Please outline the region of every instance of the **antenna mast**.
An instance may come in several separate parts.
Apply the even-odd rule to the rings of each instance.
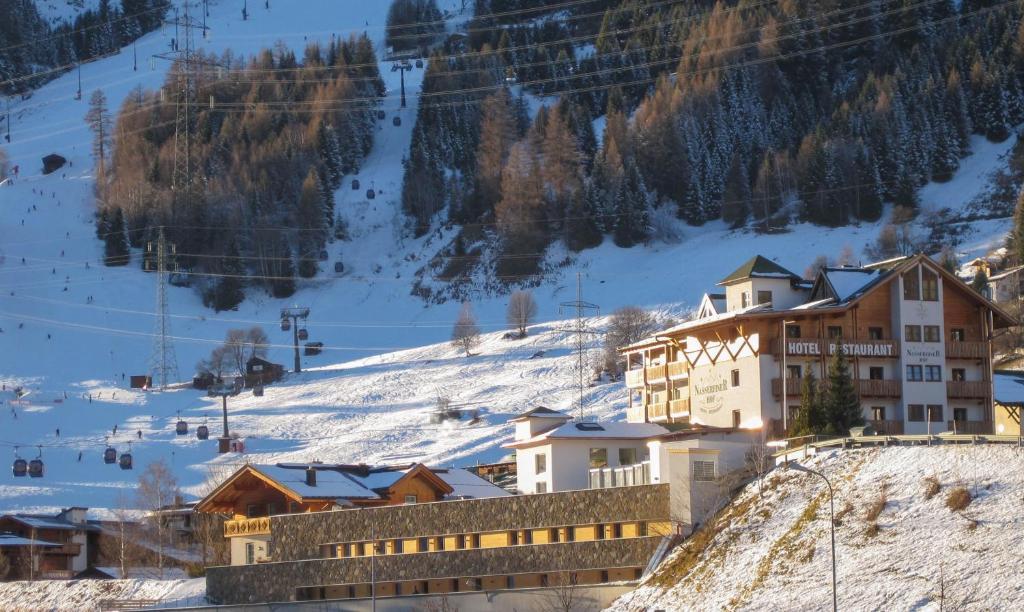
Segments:
[[[587,345],[586,336],[597,333],[589,329],[586,318],[588,312],[599,316],[600,310],[598,305],[583,300],[582,293],[581,273],[577,271],[577,282],[576,297],[575,301],[562,302],[559,306],[560,315],[575,311],[575,322],[573,328],[558,330],[565,332],[570,332],[575,334],[577,358],[576,372],[577,376],[579,408],[579,418],[581,422],[585,417],[585,403],[584,396],[586,384],[586,355]]]

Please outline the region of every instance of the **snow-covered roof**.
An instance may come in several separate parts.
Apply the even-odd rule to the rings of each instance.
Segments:
[[[998,274],[995,274],[989,277],[989,281],[997,281],[1012,275],[1019,272],[1024,269],[1024,265],[1020,266],[1017,266],[1006,270]]]
[[[52,516],[44,516],[28,514],[5,514],[1,518],[9,518],[34,529],[59,530],[84,530],[88,531],[99,529],[95,525],[80,523],[74,523],[67,520]]]
[[[516,447],[546,441],[564,439],[630,439],[635,440],[646,439],[664,434],[669,431],[662,426],[651,423],[609,422],[571,422],[540,433],[528,439],[506,444],[505,447]]]
[[[507,496],[512,494],[467,470],[459,468],[451,469],[434,469],[434,473],[452,487],[453,492],[448,495],[449,498],[478,498]]]
[[[344,473],[331,469],[316,467],[316,486],[310,486],[306,482],[305,464],[301,467],[297,464],[250,464],[249,467],[258,471],[304,498],[328,498],[371,499],[379,497],[376,493]]]
[[[54,543],[26,538],[10,533],[0,533],[0,547],[5,547],[18,546],[25,547],[29,546],[46,547],[58,547],[62,545]]]
[[[833,298],[826,298],[817,300],[796,306],[790,310],[807,310],[812,309],[831,304],[835,301]]]
[[[544,418],[567,419],[573,418],[563,412],[550,409],[544,406],[540,406],[519,415],[509,420],[511,422],[525,420],[529,418]]]
[[[1018,374],[996,373],[993,378],[995,400],[1001,402],[1024,402],[1024,375]]]
[[[705,325],[711,323],[729,320],[741,315],[757,312],[766,312],[772,310],[769,304],[758,304],[743,308],[734,310],[708,317],[688,321],[660,331],[653,335],[626,346],[619,350],[627,350],[634,347],[650,345],[657,342],[657,338],[663,336]]]
[[[789,279],[797,281],[802,280],[799,276],[776,263],[760,255],[756,255],[738,268],[718,283],[718,285],[724,285],[750,278],[768,278]]]
[[[825,268],[822,273],[834,291],[838,302],[844,303],[864,292],[868,288],[875,282],[881,279],[886,274],[886,270],[878,269],[852,268]]]

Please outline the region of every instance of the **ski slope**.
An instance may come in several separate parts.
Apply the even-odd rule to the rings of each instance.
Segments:
[[[337,211],[349,221],[351,241],[331,243],[327,270],[288,300],[274,300],[254,289],[237,311],[216,314],[203,307],[192,289],[171,288],[169,306],[180,381],[191,380],[195,363],[221,342],[228,329],[262,325],[271,338],[270,360],[292,366],[291,335],[278,330],[279,308],[294,305],[310,306],[309,339],[325,343],[323,356],[303,358],[304,372],[271,387],[258,399],[247,392],[229,401],[230,428],[246,439],[246,455],[217,456],[216,442],[195,440],[195,426],[208,423],[213,438],[219,434],[220,403],[190,389],[150,392],[128,390],[128,375],[148,373],[155,328],[155,278],[139,270],[139,252],[127,268],[101,266],[102,244],[95,237],[91,137],[84,120],[90,92],[101,87],[115,110],[134,87],[156,88],[165,77],[166,63],[147,59],[167,49],[174,28],[152,33],[138,41],[139,70],[132,70],[132,49],[82,66],[83,100],[75,100],[77,74],[66,74],[12,105],[12,142],[4,148],[21,174],[0,192],[0,381],[5,387],[0,415],[0,458],[43,456],[48,470],[43,480],[15,479],[7,469],[0,470],[0,509],[49,509],[73,504],[93,507],[97,516],[131,497],[139,470],[158,458],[170,463],[186,493],[201,496],[209,479],[245,460],[410,461],[462,465],[501,458],[507,418],[539,404],[566,409],[576,398],[573,343],[558,303],[575,298],[575,273],[581,274],[585,300],[599,304],[603,314],[636,303],[677,318],[696,306],[702,294],[756,251],[800,272],[817,254],[836,254],[847,245],[857,254],[878,235],[879,223],[833,229],[796,224],[789,233],[764,236],[730,229],[720,223],[680,228],[681,242],[624,250],[609,243],[579,255],[533,290],[540,311],[527,339],[504,341],[506,297],[481,290],[472,292],[472,304],[486,337],[473,358],[462,356],[447,344],[460,304],[429,305],[409,294],[415,275],[451,235],[440,229],[416,240],[404,235],[399,200],[403,164],[416,114],[422,69],[406,73],[408,107],[399,108],[399,75],[384,61],[380,68],[388,90],[374,146],[358,175],[362,190],[352,191],[349,176],[337,194]],[[210,1],[209,37],[196,42],[205,51],[250,54],[281,41],[299,52],[308,41],[365,32],[374,40],[381,57],[387,1],[273,0],[268,11],[257,1],[243,23],[237,2]],[[604,419],[623,419],[627,395],[621,383],[600,383],[587,388],[587,414]],[[482,424],[430,424],[429,412],[439,394],[483,410]],[[1001,244],[1009,219],[975,223],[962,252],[973,255]],[[942,186],[952,194],[943,204],[956,208],[983,188],[985,176],[971,171]],[[134,455],[136,471],[121,471],[99,459],[107,442]],[[69,166],[43,177],[40,157],[55,152],[71,160]],[[179,413],[191,426],[188,437],[173,434]],[[343,259],[347,273],[334,279],[332,261]],[[548,259],[554,263],[570,256],[555,246]],[[443,0],[440,6],[455,13],[461,1]],[[17,385],[30,392],[18,400],[9,390]],[[381,192],[372,202],[364,198],[370,186]],[[979,155],[999,158],[979,143]]]

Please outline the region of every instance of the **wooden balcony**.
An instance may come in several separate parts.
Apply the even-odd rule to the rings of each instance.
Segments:
[[[991,383],[988,381],[947,381],[947,397],[957,399],[985,399],[989,397],[991,393]]]
[[[897,380],[863,379],[857,381],[859,393],[861,397],[901,397],[901,381]]]
[[[674,418],[685,418],[689,416],[690,408],[690,399],[677,399],[669,401],[669,409],[670,415]]]
[[[689,371],[689,364],[685,361],[677,361],[668,363],[668,378],[673,379],[682,378],[687,376]]]
[[[948,430],[957,434],[963,434],[980,435],[993,434],[994,430],[992,421],[948,421],[947,426]]]
[[[947,359],[984,359],[988,358],[988,344],[984,342],[967,342],[954,341],[946,343],[945,351]]]
[[[649,421],[664,421],[668,419],[668,402],[651,402],[647,404],[647,413]]]
[[[646,377],[648,383],[655,383],[664,382],[667,377],[667,368],[665,364],[659,364],[661,365],[650,366],[646,368]]]
[[[228,520],[224,522],[224,537],[230,537],[260,535],[270,535],[270,517],[259,517],[234,520]]]
[[[837,341],[843,345],[847,357],[876,358],[898,358],[900,354],[899,341],[893,340],[843,339],[811,338],[787,338],[785,344],[788,356],[831,356],[834,352]],[[777,358],[781,358],[781,343],[779,337],[771,340],[771,349]]]
[[[803,378],[789,377],[786,380],[786,393],[787,397],[799,397],[801,393]],[[773,395],[777,396],[781,396],[782,388],[782,378],[774,378],[772,381],[772,387]]]
[[[79,556],[81,550],[81,544],[73,542],[64,542],[58,547],[48,547],[42,550],[43,554],[54,555]]]
[[[904,422],[897,420],[870,420],[866,422],[875,430],[877,435],[903,435],[904,431]]]
[[[644,385],[644,369],[633,369],[625,372],[625,380],[627,388],[642,388]]]

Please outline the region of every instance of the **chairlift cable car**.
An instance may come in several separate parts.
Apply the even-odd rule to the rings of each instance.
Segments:
[[[119,463],[119,467],[123,470],[131,470],[133,461],[131,451],[131,442],[128,442],[129,450],[126,452],[121,453],[118,463]]]
[[[308,333],[307,329],[303,328],[298,330],[298,338],[300,341],[304,341],[308,339]]]
[[[291,327],[291,322],[287,317],[283,317],[281,321],[281,330],[284,331],[290,331]]]
[[[176,424],[176,435],[186,435],[188,432],[188,425],[186,421],[180,418],[180,409],[178,412],[178,420]]]
[[[198,426],[196,431],[197,439],[202,440],[207,440],[209,437],[209,429],[207,425],[206,425],[204,420],[204,424]]]
[[[42,456],[42,446],[38,445],[38,454],[37,458],[30,460],[28,466],[28,475],[33,478],[39,478],[44,476],[44,463],[41,458]]]
[[[103,454],[103,459],[105,464],[113,464],[117,462],[117,452],[115,448],[109,445],[109,443],[105,437],[105,442],[108,444]]]
[[[24,477],[27,475],[28,467],[27,461],[18,455],[18,448],[17,446],[14,447],[15,459],[13,463],[12,469],[14,477]]]
[[[360,181],[357,179],[353,179],[351,184],[353,192],[354,191],[358,191],[360,187]]]

